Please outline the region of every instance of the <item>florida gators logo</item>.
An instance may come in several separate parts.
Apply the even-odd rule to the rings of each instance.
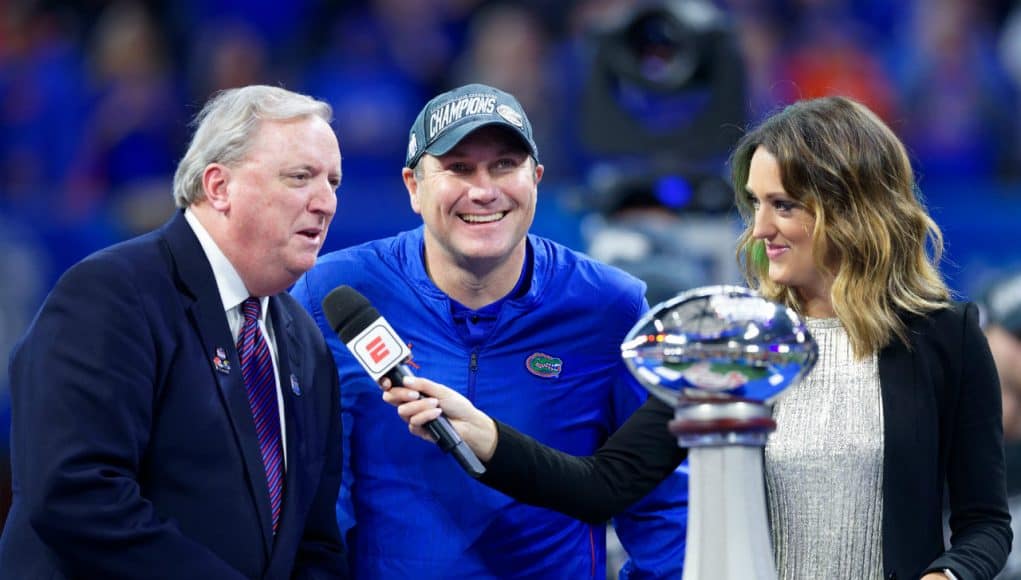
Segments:
[[[526,361],[526,367],[529,372],[541,378],[553,378],[558,377],[562,370],[563,363],[561,359],[552,356],[544,353],[537,352],[528,357]]]

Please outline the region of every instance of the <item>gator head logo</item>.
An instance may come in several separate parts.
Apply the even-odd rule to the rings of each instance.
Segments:
[[[562,370],[563,363],[561,359],[552,356],[544,353],[537,352],[528,357],[526,361],[526,367],[529,372],[541,378],[553,378],[558,377]]]

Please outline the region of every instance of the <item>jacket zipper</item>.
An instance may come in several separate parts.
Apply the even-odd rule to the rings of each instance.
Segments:
[[[475,393],[478,364],[478,355],[477,351],[472,351],[470,354],[467,396],[469,400],[474,402],[475,398]]]

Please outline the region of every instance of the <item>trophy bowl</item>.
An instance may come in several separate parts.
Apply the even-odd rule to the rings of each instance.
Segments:
[[[761,297],[758,293],[743,287],[722,285],[696,288],[682,293],[651,308],[630,331],[621,347],[622,355],[629,370],[650,393],[671,407],[703,402],[742,402],[767,405],[787,387],[801,380],[813,367],[818,355],[817,347],[800,316],[789,308]]]

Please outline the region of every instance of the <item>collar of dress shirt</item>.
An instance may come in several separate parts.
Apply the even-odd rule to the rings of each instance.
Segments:
[[[225,312],[237,307],[251,295],[237,271],[200,222],[190,209],[186,208],[184,214],[185,219],[194,232],[212,268],[215,280]],[[261,312],[260,316],[265,323],[269,297],[260,297]]]

